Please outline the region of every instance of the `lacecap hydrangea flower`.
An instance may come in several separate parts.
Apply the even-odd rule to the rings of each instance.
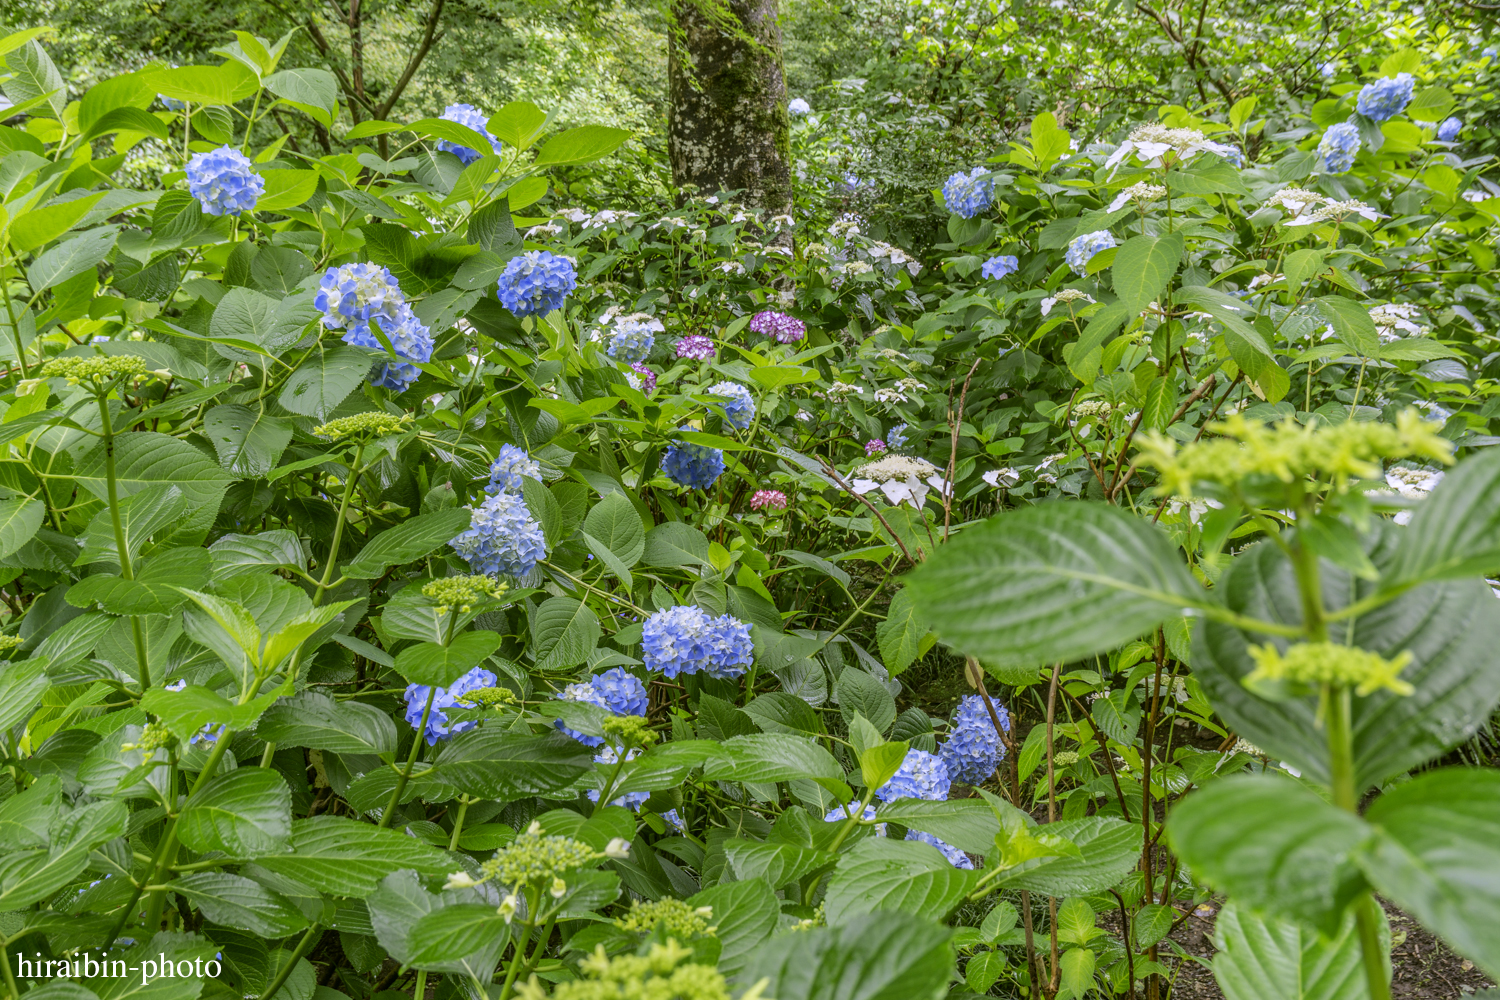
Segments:
[[[904,422],[890,428],[884,439],[889,449],[896,450],[904,448],[908,442],[907,430],[909,426]]]
[[[265,180],[252,169],[252,163],[243,153],[226,145],[212,151],[195,154],[186,166],[186,175],[190,194],[199,200],[203,213],[216,216],[234,215],[253,210],[265,187]]]
[[[488,132],[486,117],[474,106],[467,104],[454,104],[446,107],[440,118],[468,127],[488,139],[494,154],[499,155],[503,149],[503,143]],[[466,165],[478,160],[482,154],[477,150],[441,138],[437,144],[437,149],[454,154]]]
[[[473,572],[487,575],[520,578],[527,576],[549,552],[543,529],[532,517],[523,499],[515,494],[502,492],[488,498],[477,508],[472,508],[471,527],[450,541],[451,547],[468,562]]]
[[[575,266],[570,259],[542,250],[525,252],[511,259],[497,282],[499,301],[517,317],[545,315],[561,307],[569,293],[577,287]]]
[[[947,799],[951,783],[951,779],[947,767],[939,756],[917,749],[910,749],[896,773],[887,783],[876,790],[875,795],[883,802],[890,802],[902,798],[912,798],[939,801]]]
[[[755,314],[748,325],[751,332],[772,337],[780,343],[786,344],[798,341],[805,335],[806,327],[803,321],[787,314],[772,310],[764,310]]]
[[[796,116],[808,115],[811,111],[809,103],[805,100],[801,98],[795,98],[788,102],[787,109],[789,114]]]
[[[915,830],[909,830],[905,839],[911,841],[916,841],[928,844],[937,849],[955,868],[967,870],[974,870],[974,864],[967,854],[958,848],[948,844],[929,833]]]
[[[635,314],[617,318],[605,334],[605,353],[613,359],[629,364],[644,362],[649,355],[655,341],[655,334],[665,329],[660,321],[646,314]]]
[[[685,674],[704,672],[715,678],[730,679],[741,676],[752,662],[753,646],[748,625],[727,614],[713,619],[699,607],[684,605],[669,608],[653,613],[644,624],[641,641],[643,661],[648,670],[660,671],[669,679]]]
[[[425,734],[428,744],[433,746],[439,739],[474,728],[476,721],[457,722],[450,727],[444,710],[457,707],[459,698],[472,691],[494,687],[497,681],[496,674],[476,666],[445,688],[438,687],[428,718]],[[414,729],[420,725],[431,687],[427,685],[410,684],[405,691],[406,708],[405,719]]]
[[[1070,268],[1079,276],[1085,275],[1089,260],[1099,252],[1117,246],[1116,240],[1108,230],[1101,230],[1079,236],[1072,240],[1067,251],[1065,259]]]
[[[754,418],[756,409],[754,399],[747,388],[735,382],[723,381],[710,386],[706,391],[709,395],[723,398],[719,401],[728,423],[740,430],[748,429]]]
[[[523,488],[522,478],[528,478],[541,481],[541,472],[539,464],[529,456],[525,450],[514,445],[506,444],[501,446],[499,454],[490,467],[490,480],[485,489],[488,494],[502,493],[519,493]]]
[[[979,785],[993,774],[1004,757],[1005,749],[1001,735],[997,732],[981,697],[977,695],[964,696],[960,702],[949,737],[939,749],[939,753],[952,779],[971,785]],[[996,713],[1005,729],[1009,729],[1008,715],[1004,706],[996,705]]]
[[[1404,110],[1412,99],[1415,81],[1412,74],[1403,72],[1393,77],[1384,77],[1364,86],[1359,93],[1356,104],[1356,112],[1376,122],[1383,122]]]
[[[679,440],[670,443],[661,460],[661,470],[672,482],[690,489],[709,489],[726,468],[722,450]]]
[[[988,207],[992,202],[994,185],[992,180],[986,177],[989,171],[980,165],[967,174],[961,171],[951,175],[944,184],[942,190],[944,201],[949,210],[963,218],[972,218]]]
[[[587,682],[567,685],[560,697],[564,700],[588,703],[604,709],[615,715],[628,715],[645,716],[648,706],[648,696],[645,687],[640,680],[620,667],[615,667],[590,678]],[[605,741],[600,737],[591,737],[568,728],[558,719],[554,724],[562,732],[587,746],[601,746]]]
[[[981,270],[982,276],[988,279],[995,280],[1003,279],[1007,275],[1018,272],[1019,267],[1018,258],[1014,255],[1001,255],[992,257],[983,263]]]
[[[711,360],[715,357],[716,351],[712,340],[707,336],[695,334],[680,339],[675,346],[676,357],[696,360]]]
[[[1449,117],[1438,126],[1436,135],[1439,141],[1452,142],[1457,138],[1463,126],[1463,122],[1458,117]]]
[[[1357,126],[1349,122],[1341,122],[1328,127],[1316,150],[1321,162],[1321,168],[1324,173],[1334,174],[1345,173],[1351,169],[1362,144]]]
[[[613,800],[610,805],[623,807],[637,812],[651,794],[647,790],[625,794]],[[612,773],[619,760],[618,749],[612,746],[605,746],[601,752],[594,757],[595,763],[601,766],[606,777]],[[598,803],[601,792],[597,789],[589,789],[586,794],[590,801]],[[635,759],[641,753],[640,748],[632,748],[625,757],[627,761]]]

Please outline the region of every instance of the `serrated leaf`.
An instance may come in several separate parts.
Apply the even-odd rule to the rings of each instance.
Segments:
[[[342,571],[350,579],[374,579],[380,577],[389,566],[404,564],[425,556],[445,545],[469,526],[472,512],[467,508],[460,507],[419,515],[374,537]]]
[[[291,834],[291,791],[278,771],[268,768],[244,767],[216,776],[187,801],[178,820],[178,835],[183,844],[198,852],[219,851],[234,858],[247,858],[284,849]]]

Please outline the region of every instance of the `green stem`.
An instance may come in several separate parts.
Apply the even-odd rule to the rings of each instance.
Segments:
[[[314,938],[321,935],[322,927],[320,923],[313,923],[299,942],[275,979],[260,996],[260,1000],[270,1000],[285,983],[290,976],[297,963],[310,948],[314,942]]]
[[[3,935],[0,935],[0,967],[3,971],[6,988],[12,1000],[19,1000],[19,992],[14,975],[8,952]]]
[[[499,1000],[510,1000],[515,983],[525,959],[525,951],[529,938],[529,933],[532,925],[529,921],[536,914],[536,906],[542,894],[538,890],[535,894],[536,903],[531,896],[527,896],[528,922],[522,924],[521,933],[515,943],[513,953],[502,988]]]
[[[454,827],[448,847],[449,852],[457,850],[464,823],[465,816],[470,803],[468,795],[461,795],[459,808],[454,821]]]
[[[556,921],[555,913],[547,919],[530,957],[525,961],[525,966],[521,971],[521,975],[529,977],[541,959]]]
[[[21,367],[22,379],[30,379],[26,362],[24,348],[22,344],[18,325],[13,303],[8,293],[0,293],[4,295],[5,303],[11,329],[15,344],[17,358]],[[11,266],[7,263],[6,270]]]
[[[108,408],[107,392],[101,391],[97,396],[101,419],[106,459],[107,499],[111,515],[122,579],[129,581],[134,579],[133,568],[119,507],[114,439],[111,416]],[[138,676],[143,694],[151,685],[151,680],[145,639],[139,616],[131,616],[132,633],[138,661]]]
[[[413,1000],[425,1000],[427,971],[419,969],[413,992]]]
[[[438,688],[434,684],[429,688],[429,693],[420,722],[417,727],[410,753],[377,826],[381,828],[388,828],[392,821],[401,796],[408,782],[421,748],[428,721]]]
[[[343,530],[349,505],[359,477],[362,473],[361,464],[365,444],[360,442],[356,451],[339,509],[325,570],[313,596],[314,607],[320,605],[325,591],[329,588],[340,547]]]

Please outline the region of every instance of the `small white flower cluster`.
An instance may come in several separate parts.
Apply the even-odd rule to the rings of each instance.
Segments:
[[[1061,303],[1071,303],[1077,301],[1084,301],[1091,303],[1096,301],[1093,297],[1079,289],[1065,288],[1059,290],[1056,295],[1042,299],[1041,304],[1041,314],[1044,318],[1049,314],[1054,305]]]
[[[1403,334],[1421,337],[1429,335],[1430,329],[1411,321],[1422,314],[1420,308],[1413,303],[1386,303],[1369,309],[1369,314],[1376,327],[1377,334],[1382,342],[1389,343],[1401,338]]]
[[[1239,158],[1239,151],[1233,147],[1210,140],[1199,130],[1187,128],[1172,128],[1156,124],[1148,124],[1135,129],[1105,163],[1106,168],[1113,168],[1133,152],[1142,163],[1154,167],[1164,166],[1164,156],[1171,153],[1177,161],[1185,160],[1200,152],[1207,151],[1231,160]]]
[[[1443,479],[1445,474],[1442,470],[1430,470],[1398,465],[1387,470],[1385,477],[1387,484],[1402,496],[1413,499],[1425,498]],[[1408,524],[1413,512],[1409,510],[1401,510],[1394,517],[1395,524]]]
[[[1007,489],[1019,484],[1021,476],[1020,472],[1013,468],[1006,467],[985,472],[981,479],[991,486],[998,489]]]
[[[852,395],[862,395],[862,390],[858,385],[835,380],[826,391],[826,397],[837,402],[843,400]]]
[[[900,389],[887,387],[876,390],[875,395],[875,400],[882,403],[891,404],[907,402],[908,398]]]
[[[559,212],[559,216],[585,229],[600,228],[618,223],[626,223],[640,217],[639,213],[606,209],[592,215],[581,209],[574,208]],[[671,220],[683,224],[679,220]]]
[[[1323,205],[1315,210],[1299,215],[1287,224],[1292,226],[1309,225],[1331,220],[1342,221],[1349,216],[1356,215],[1372,222],[1387,216],[1368,205],[1357,200],[1335,201],[1328,199]]]
[[[1326,196],[1294,186],[1287,186],[1273,193],[1265,202],[1265,206],[1278,208],[1295,216],[1300,216],[1304,211],[1328,200]]]
[[[1109,205],[1108,211],[1113,212],[1118,210],[1131,201],[1142,203],[1158,201],[1166,196],[1166,190],[1164,186],[1152,184],[1145,182],[1137,182],[1122,190]]]
[[[1114,409],[1113,405],[1103,400],[1084,400],[1074,405],[1072,409],[1072,419],[1075,424],[1081,420],[1091,418],[1108,418],[1112,413]]]
[[[853,493],[860,495],[879,489],[894,507],[908,502],[913,508],[921,509],[930,487],[946,497],[951,491],[951,485],[939,473],[937,467],[923,459],[900,455],[889,455],[859,467],[852,473],[851,486]]]

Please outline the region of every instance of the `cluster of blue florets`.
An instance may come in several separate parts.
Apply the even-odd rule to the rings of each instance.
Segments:
[[[490,479],[485,489],[488,494],[507,493],[517,493],[521,492],[523,477],[541,481],[541,472],[539,464],[523,449],[509,443],[501,446],[498,456],[490,467]]]
[[[610,805],[622,807],[637,811],[649,797],[650,793],[643,791],[626,793],[613,800]],[[619,760],[618,749],[612,746],[605,746],[601,752],[594,757],[595,763],[609,769],[605,773],[606,781]],[[590,801],[598,803],[601,792],[597,789],[589,789],[586,794]],[[626,755],[626,761],[634,760],[640,753],[640,748],[632,748]]]
[[[488,140],[495,155],[501,154],[504,144],[487,130],[487,118],[475,107],[465,103],[446,106],[441,118],[467,127],[480,134]],[[482,154],[476,150],[442,138],[437,144],[438,149],[452,153],[466,165],[478,160]]]
[[[938,850],[955,868],[969,870],[975,869],[974,863],[963,851],[941,840],[932,834],[915,830],[909,830],[905,839],[929,844]]]
[[[199,200],[203,213],[216,216],[234,215],[253,210],[265,187],[265,180],[252,169],[252,162],[240,151],[226,145],[212,151],[195,154],[186,166],[186,176],[190,194]]]
[[[908,424],[903,422],[893,426],[888,430],[884,439],[889,450],[896,451],[905,447],[908,443]]]
[[[1079,236],[1071,241],[1065,256],[1066,262],[1076,275],[1085,275],[1089,260],[1098,253],[1104,250],[1115,247],[1117,243],[1112,233],[1106,230],[1101,230]]]
[[[1344,173],[1351,169],[1362,144],[1357,126],[1349,122],[1343,122],[1329,126],[1317,148],[1317,152],[1320,159],[1322,172],[1330,174]]]
[[[1005,754],[1003,739],[997,732],[981,697],[977,695],[968,695],[961,700],[948,738],[940,749],[940,755],[952,779],[976,786],[987,780],[995,771]],[[1009,730],[1009,717],[1003,705],[996,705],[996,713],[1005,729]]]
[[[723,450],[682,441],[674,441],[667,448],[661,461],[661,469],[673,483],[691,489],[709,489],[725,470]]]
[[[983,263],[981,267],[981,273],[983,277],[993,280],[999,280],[1019,270],[1019,263],[1016,255],[1000,255],[992,257]]]
[[[910,749],[896,773],[887,783],[876,790],[875,796],[884,802],[890,802],[903,798],[911,798],[938,801],[946,800],[951,786],[951,778],[944,762],[936,755],[917,749]]]
[[[502,492],[487,498],[478,508],[471,508],[472,516],[470,527],[450,542],[451,547],[468,562],[472,572],[521,579],[530,574],[538,562],[547,557],[548,549],[543,529],[532,517],[523,499],[515,494]]]
[[[800,98],[794,98],[788,102],[787,109],[789,114],[795,116],[800,116],[809,114],[811,110],[809,103],[804,99]]]
[[[605,352],[609,357],[627,364],[638,364],[646,360],[654,346],[656,330],[662,325],[648,315],[619,317],[606,334]]]
[[[964,218],[972,218],[988,207],[993,200],[994,182],[986,176],[990,172],[981,165],[967,174],[960,171],[951,175],[944,184],[942,190],[944,201],[949,210]]]
[[[543,250],[525,252],[511,259],[497,282],[499,301],[517,317],[545,315],[561,307],[569,294],[577,287],[576,270],[570,259]]]
[[[591,704],[617,715],[645,716],[648,708],[648,696],[644,684],[637,678],[619,666],[592,677],[587,682],[568,685],[560,697],[565,700]],[[561,731],[588,746],[600,746],[605,742],[602,738],[589,736],[568,728],[558,719],[555,724]]]
[[[750,426],[755,416],[755,401],[747,388],[735,382],[725,381],[712,385],[706,390],[707,394],[722,398],[720,404],[724,412],[726,420],[737,429],[744,430]]]
[[[1450,142],[1456,140],[1463,126],[1462,120],[1456,117],[1449,117],[1438,126],[1436,136],[1439,141]]]
[[[1384,77],[1364,86],[1359,93],[1356,104],[1356,112],[1376,122],[1383,122],[1404,110],[1412,99],[1415,81],[1412,74],[1403,72],[1393,77]]]
[[[370,263],[354,263],[326,269],[314,305],[324,313],[323,324],[329,329],[345,328],[344,342],[382,352],[386,349],[371,327],[378,327],[400,360],[387,360],[371,372],[371,383],[400,392],[410,386],[421,374],[415,364],[430,360],[434,344],[427,327],[418,319],[405,299],[397,281],[386,268]]]
[[[458,707],[458,699],[471,691],[495,687],[497,680],[495,673],[476,666],[445,688],[438,687],[428,718],[425,734],[428,745],[434,745],[439,739],[473,728],[477,723],[473,721],[462,721],[449,726],[445,709]],[[414,729],[420,725],[431,687],[427,685],[410,684],[405,691],[406,708],[405,719]]]
[[[753,646],[748,625],[727,614],[714,618],[695,606],[675,606],[653,613],[644,624],[641,642],[644,662],[648,670],[660,671],[669,679],[685,674],[705,673],[720,680],[740,677],[752,662]]]
[[[853,807],[852,802],[850,805],[836,806],[825,815],[825,822],[846,822],[853,814]],[[867,805],[861,815],[862,820],[873,820],[876,816],[876,808],[872,805]],[[887,826],[884,822],[875,825],[876,836],[886,836]]]

